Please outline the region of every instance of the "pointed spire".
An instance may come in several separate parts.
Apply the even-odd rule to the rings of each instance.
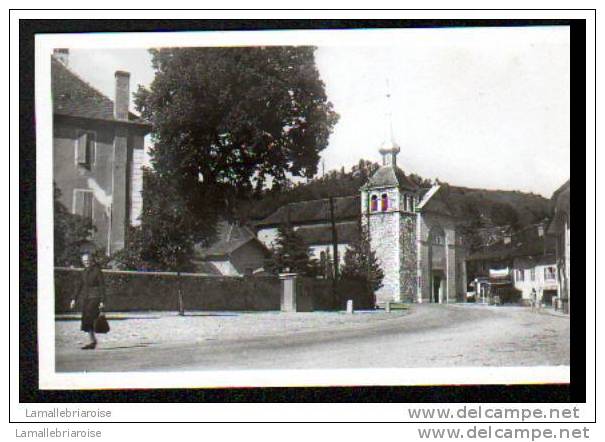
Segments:
[[[400,150],[400,146],[396,143],[393,128],[393,123],[390,85],[388,77],[386,79],[386,95],[385,93],[386,101],[386,122],[388,125],[388,132],[385,136],[385,139],[379,151],[382,156],[383,166],[396,166],[396,157]]]
[[[386,91],[387,113],[389,128],[389,138],[392,146],[396,145],[394,138],[393,128],[392,113],[392,108],[391,97],[390,86],[388,76],[386,79]]]

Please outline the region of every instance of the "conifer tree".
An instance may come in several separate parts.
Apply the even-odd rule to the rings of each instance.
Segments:
[[[344,266],[342,267],[341,274],[343,279],[350,279],[362,281],[374,292],[381,288],[383,284],[384,273],[377,258],[375,253],[371,248],[367,228],[362,228],[359,236],[346,251],[344,257]]]
[[[309,248],[305,243],[303,239],[290,225],[287,224],[279,227],[276,245],[273,250],[273,255],[269,266],[273,271],[280,272],[292,272],[307,276],[316,276],[318,269],[318,263],[311,257]]]

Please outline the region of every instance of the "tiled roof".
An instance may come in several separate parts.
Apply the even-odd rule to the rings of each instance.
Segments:
[[[319,199],[315,200],[305,201],[295,203],[291,203],[281,207],[266,218],[256,224],[257,227],[275,226],[290,222],[296,224],[302,223],[325,222],[330,222],[330,210],[329,199]],[[337,221],[356,219],[360,214],[360,196],[334,197],[334,216]]]
[[[433,186],[429,191],[425,192],[422,200],[417,208],[421,213],[435,213],[455,218],[461,220],[468,219],[468,212],[466,212],[462,203],[466,197],[458,188],[444,184],[439,184]]]
[[[51,67],[51,89],[54,114],[68,116],[95,119],[116,121],[113,110],[115,103],[82,79],[53,57],[52,56]],[[142,124],[146,123],[133,113],[129,113],[129,122]]]
[[[200,273],[218,276],[222,276],[221,272],[218,269],[215,265],[209,262],[201,261],[194,260],[194,265],[196,273]]]
[[[331,225],[309,225],[299,227],[296,231],[307,245],[328,245],[332,244],[332,232]],[[359,238],[359,226],[357,222],[342,222],[336,224],[337,239],[339,244],[346,243],[351,243],[355,241]]]
[[[397,188],[413,191],[417,191],[419,187],[415,182],[408,178],[405,174],[399,167],[387,165],[389,166],[381,166],[370,178],[364,187],[368,189],[375,188],[380,188],[396,186]]]
[[[196,257],[200,259],[206,259],[212,257],[220,257],[227,256],[249,242],[254,241],[263,247],[262,243],[258,240],[252,231],[246,227],[233,225],[226,223],[220,223],[217,241],[207,248],[197,245],[194,248]]]

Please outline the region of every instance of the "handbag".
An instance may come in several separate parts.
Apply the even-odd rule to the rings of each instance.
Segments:
[[[95,319],[94,324],[94,329],[95,333],[105,334],[109,332],[110,331],[110,327],[108,322],[103,312]]]

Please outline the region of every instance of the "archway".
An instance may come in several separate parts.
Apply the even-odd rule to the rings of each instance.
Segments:
[[[439,226],[433,226],[429,232],[429,244],[428,263],[430,283],[430,295],[429,299],[431,303],[446,303],[446,286],[447,282],[446,269],[446,250],[445,231]]]
[[[446,278],[444,272],[440,270],[436,270],[431,272],[431,303],[443,303],[445,300],[445,282]]]

